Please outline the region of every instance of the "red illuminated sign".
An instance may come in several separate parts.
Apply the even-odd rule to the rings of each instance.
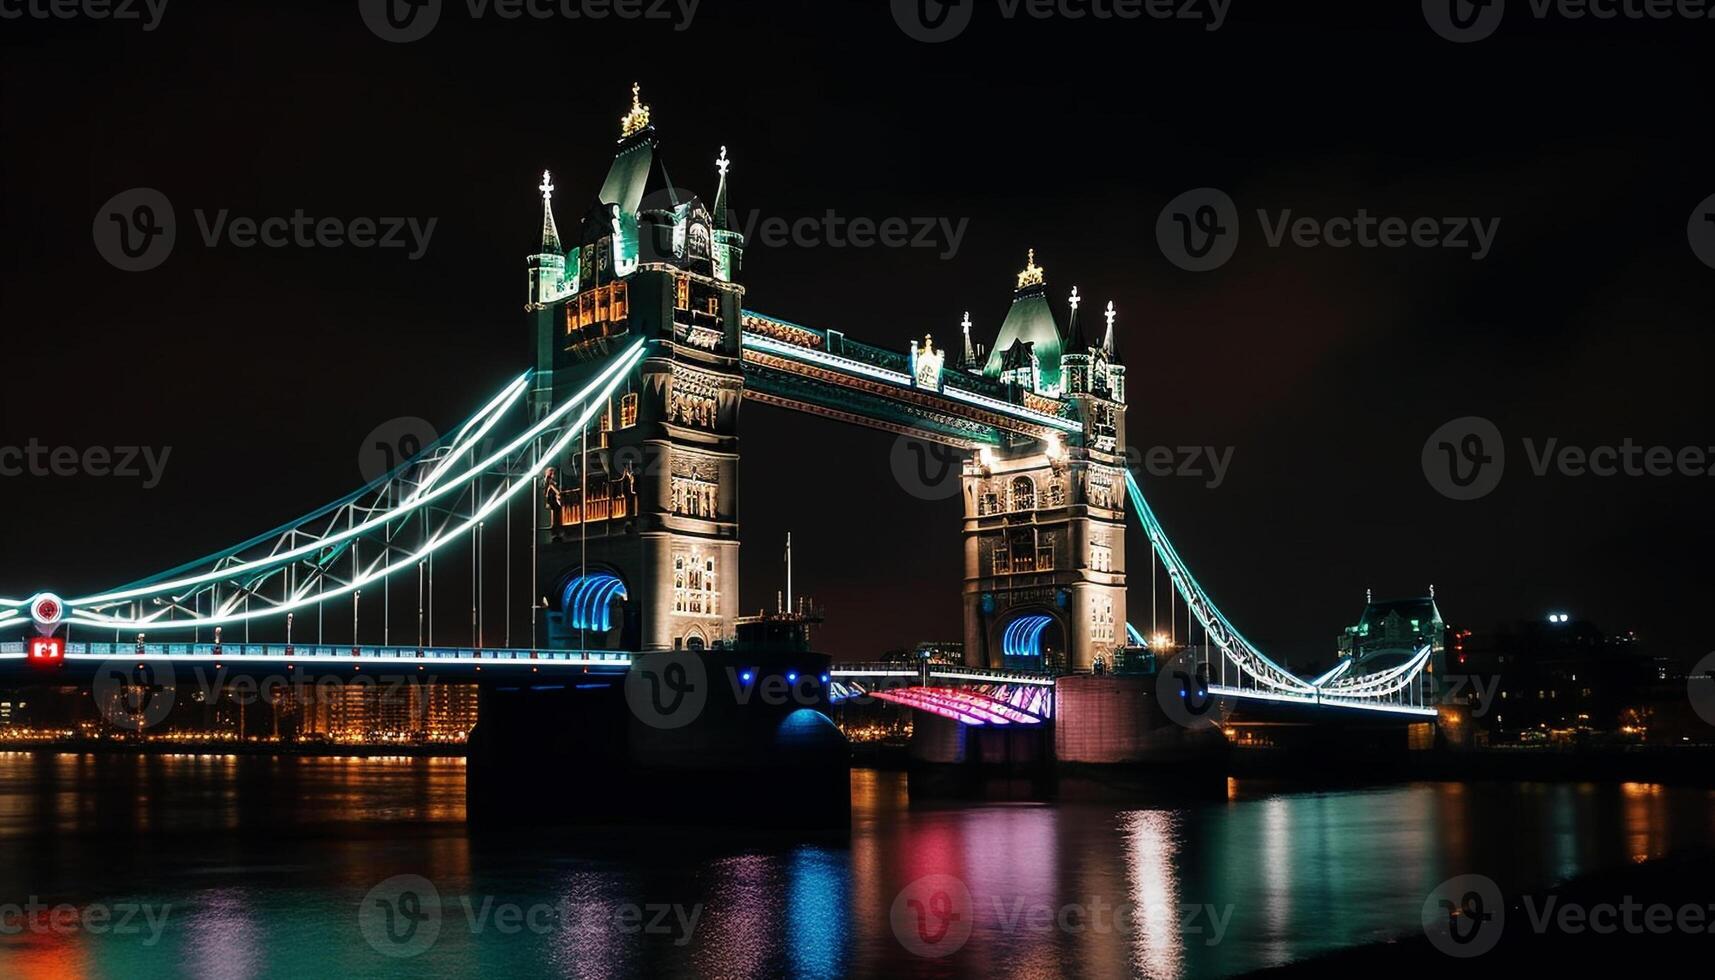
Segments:
[[[29,663],[41,666],[58,666],[63,662],[65,653],[65,644],[63,639],[58,637],[39,637],[27,641]]]

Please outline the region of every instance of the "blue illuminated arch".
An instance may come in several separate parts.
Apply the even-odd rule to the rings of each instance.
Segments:
[[[1002,646],[1004,655],[1011,657],[1027,657],[1040,658],[1044,655],[1041,646],[1041,635],[1053,622],[1052,617],[1045,615],[1028,615],[1019,617],[1007,626],[1003,634]]]
[[[571,628],[604,632],[612,628],[611,605],[613,598],[628,599],[626,587],[618,576],[607,572],[595,572],[571,579],[563,591],[561,607]]]

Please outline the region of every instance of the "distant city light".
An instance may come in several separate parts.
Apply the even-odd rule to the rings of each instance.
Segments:
[[[1547,620],[1552,623],[1565,623],[1569,622],[1569,615],[1564,613],[1550,613]]]

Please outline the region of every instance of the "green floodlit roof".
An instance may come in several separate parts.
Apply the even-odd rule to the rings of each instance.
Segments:
[[[1060,384],[1062,346],[1061,335],[1043,287],[1038,286],[1019,291],[1005,319],[983,370],[985,377],[996,378],[1002,374],[1006,351],[1019,341],[1032,344],[1043,387],[1054,387]]]
[[[653,159],[653,148],[649,139],[637,138],[617,154],[599,193],[599,200],[605,204],[619,204],[623,214],[635,214],[643,198]]]

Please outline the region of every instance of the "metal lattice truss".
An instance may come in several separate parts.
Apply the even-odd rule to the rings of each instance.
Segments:
[[[1196,580],[1178,554],[1143,495],[1133,474],[1126,472],[1127,491],[1157,558],[1162,563],[1174,588],[1203,629],[1207,638],[1224,661],[1236,669],[1236,683],[1211,685],[1214,694],[1257,699],[1434,714],[1423,705],[1424,677],[1431,660],[1432,647],[1426,646],[1397,667],[1374,673],[1352,675],[1349,659],[1316,679],[1303,679],[1275,662],[1237,631]],[[1142,638],[1128,625],[1128,633],[1135,641]]]
[[[467,422],[408,462],[356,492],[301,519],[213,555],[114,590],[66,601],[66,620],[73,625],[128,633],[205,629],[277,620],[401,575],[414,575],[442,549],[461,543],[474,548],[485,522],[521,493],[532,490],[543,471],[587,429],[644,354],[643,340],[619,352],[588,384],[538,419],[529,419],[530,373],[515,379]],[[0,604],[0,627],[29,617],[24,602]]]

